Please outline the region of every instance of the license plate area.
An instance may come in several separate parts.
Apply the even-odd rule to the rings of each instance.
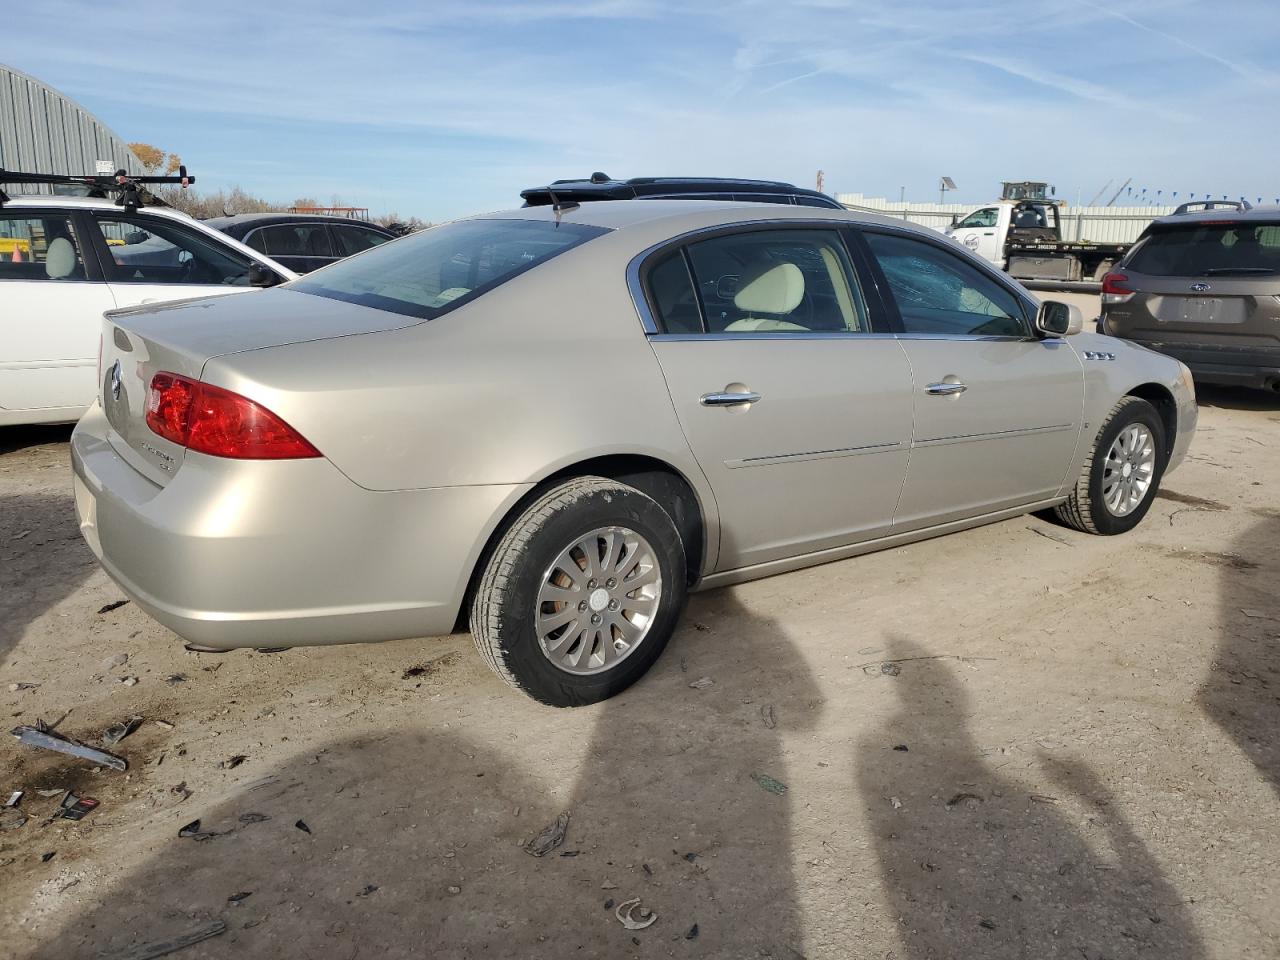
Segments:
[[[1192,297],[1162,297],[1156,316],[1161,323],[1210,324],[1240,324],[1246,320],[1245,303],[1242,298]]]

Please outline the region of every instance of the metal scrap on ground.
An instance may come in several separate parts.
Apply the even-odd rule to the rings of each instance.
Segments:
[[[564,842],[570,820],[570,814],[566,811],[558,816],[556,820],[545,828],[524,846],[525,852],[536,857],[541,857],[556,849]]]
[[[119,771],[125,771],[128,765],[124,759],[59,736],[48,731],[44,731],[28,726],[18,726],[11,731],[12,735],[18,738],[20,742],[26,745],[58,752],[106,766]]]
[[[221,920],[215,920],[192,929],[185,933],[169,939],[137,945],[112,956],[109,960],[153,960],[221,934],[226,931],[226,923]]]
[[[632,916],[641,903],[641,898],[634,898],[618,904],[614,914],[627,930],[642,930],[653,924],[658,919],[657,914],[645,908],[639,908],[639,920]]]

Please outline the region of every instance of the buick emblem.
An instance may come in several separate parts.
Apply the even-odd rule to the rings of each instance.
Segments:
[[[1190,290],[1201,293],[1209,291],[1211,289],[1211,285],[1206,282],[1197,282],[1190,285]]]
[[[120,398],[122,390],[122,375],[120,362],[118,358],[111,368],[110,375],[109,386],[111,394],[113,400],[118,401]]]

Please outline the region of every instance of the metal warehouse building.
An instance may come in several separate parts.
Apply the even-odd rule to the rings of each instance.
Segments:
[[[96,173],[98,161],[109,162],[111,170],[123,168],[136,175],[144,172],[139,162],[121,138],[85,109],[53,88],[24,73],[0,64],[0,168],[24,172],[80,175]],[[36,188],[24,185],[23,192],[30,192]]]

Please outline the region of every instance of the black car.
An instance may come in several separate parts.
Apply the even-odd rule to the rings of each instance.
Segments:
[[[284,213],[263,213],[211,218],[206,223],[299,273],[305,273],[396,238],[396,233],[371,223],[337,216]]]
[[[643,177],[620,181],[598,172],[585,179],[558,180],[547,186],[535,187],[520,191],[526,206],[543,206],[555,203],[579,203],[589,201],[635,199],[694,199],[732,201],[745,201],[844,209],[836,200],[825,194],[783,182],[724,178],[675,178]]]

